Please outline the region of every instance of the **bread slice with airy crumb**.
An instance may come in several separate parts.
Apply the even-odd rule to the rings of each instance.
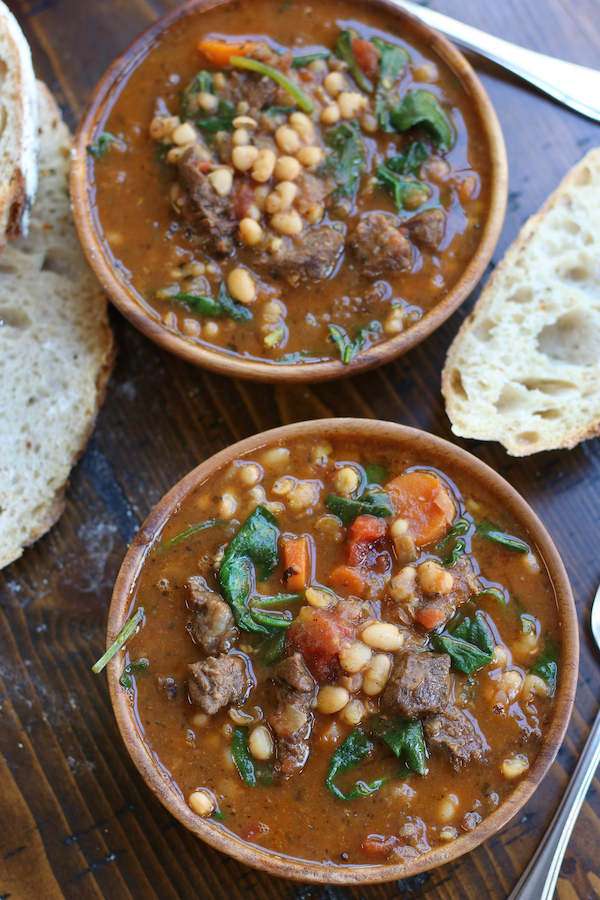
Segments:
[[[572,447],[584,439],[600,434],[600,148],[595,148],[574,166],[537,214],[529,219],[494,271],[472,312],[460,329],[449,350],[442,376],[442,389],[453,432],[462,437],[500,441],[512,456],[522,456],[545,450]]]
[[[103,398],[114,355],[112,334],[107,319],[106,299],[81,250],[71,214],[69,198],[69,175],[72,140],[56,104],[44,84],[38,82],[40,155],[38,192],[32,211],[29,238],[17,238],[6,246],[0,262],[0,568],[21,556],[24,547],[33,542],[52,526],[64,508],[64,492],[71,468],[84,449]]]
[[[29,46],[16,20],[4,3],[0,1],[0,253],[6,241],[20,234],[27,235],[31,207],[37,187],[37,165],[38,143],[37,120],[37,91]]]

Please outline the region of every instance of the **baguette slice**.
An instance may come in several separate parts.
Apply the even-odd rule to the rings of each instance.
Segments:
[[[40,183],[32,214],[29,238],[17,238],[6,247],[0,264],[0,568],[21,556],[24,547],[34,541],[52,526],[64,508],[64,492],[71,467],[82,453],[103,398],[114,355],[112,334],[107,320],[106,299],[84,257],[77,238],[68,200],[71,136],[46,85],[38,82],[40,141]]]
[[[569,448],[600,433],[600,148],[595,148],[574,166],[537,214],[529,219],[494,271],[470,315],[460,329],[449,350],[442,376],[442,390],[454,434],[464,437],[500,441],[512,456],[523,456],[548,449]]]
[[[38,142],[37,111],[37,90],[29,46],[16,20],[4,3],[0,1],[0,254],[7,241],[20,234],[27,236],[31,208],[36,192],[38,175],[37,168]]]

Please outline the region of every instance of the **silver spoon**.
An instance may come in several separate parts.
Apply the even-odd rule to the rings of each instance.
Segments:
[[[592,727],[572,777],[551,823],[545,835],[508,900],[552,900],[563,858],[575,823],[593,777],[600,762],[600,711]],[[591,625],[594,638],[600,650],[600,586],[596,592],[591,614]]]
[[[520,47],[408,0],[391,0],[397,5],[404,8],[430,26],[446,34],[463,47],[489,59],[511,71],[574,110],[596,121],[600,121],[600,71],[550,57],[528,49]]]

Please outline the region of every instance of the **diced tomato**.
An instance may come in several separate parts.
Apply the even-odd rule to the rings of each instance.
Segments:
[[[379,67],[379,50],[369,41],[358,38],[352,39],[352,47],[358,66],[368,78],[375,79],[378,73]]]
[[[358,597],[362,597],[365,591],[367,585],[368,579],[366,572],[359,568],[344,565],[340,565],[331,570],[328,579],[329,584],[336,592],[348,595],[353,595]]]
[[[385,536],[387,529],[385,520],[373,516],[365,515],[356,517],[349,530],[349,536],[346,546],[346,555],[350,566],[358,566],[367,562],[367,558],[373,555],[371,552],[373,544]]]
[[[292,592],[300,592],[305,590],[310,580],[311,570],[308,539],[305,534],[301,536],[282,539],[282,553],[284,570],[283,579],[287,589]]]
[[[456,514],[456,508],[447,488],[437,476],[426,472],[414,471],[401,474],[387,483],[386,487],[396,514],[409,522],[409,531],[419,548],[439,541],[447,532]]]
[[[414,615],[415,620],[425,628],[429,630],[436,628],[442,622],[445,617],[445,613],[444,610],[438,607],[429,607],[417,610]]]
[[[288,654],[298,652],[302,655],[309,670],[319,682],[333,677],[337,670],[337,656],[342,645],[355,635],[355,630],[352,625],[332,611],[304,606],[296,619],[287,630],[286,649]]]
[[[367,853],[378,856],[387,856],[390,852],[399,842],[399,838],[393,835],[389,836],[385,838],[379,835],[370,835],[362,841],[362,847]]]
[[[248,212],[249,207],[255,203],[255,189],[250,185],[242,182],[230,193],[234,213],[237,219],[240,220],[246,217]],[[209,160],[208,165],[212,166]]]

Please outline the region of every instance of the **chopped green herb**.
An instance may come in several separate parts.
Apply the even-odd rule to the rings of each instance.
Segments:
[[[155,555],[162,553],[197,533],[209,528],[225,525],[226,523],[220,520],[212,519],[191,526],[187,529],[165,542],[154,547],[153,551]]]
[[[360,515],[369,515],[384,518],[390,516],[394,512],[389,495],[384,491],[376,491],[370,490],[357,499],[348,498],[336,495],[329,495],[324,502],[330,511],[341,519],[344,524],[348,524]]]
[[[384,468],[374,463],[368,463],[363,467],[368,485],[377,485],[381,487],[389,478],[389,472]]]
[[[253,317],[251,311],[245,306],[232,298],[227,288],[225,281],[221,281],[219,288],[217,301],[209,297],[181,292],[174,295],[172,299],[183,304],[191,311],[200,316],[221,317],[228,317],[236,321],[250,321]]]
[[[266,347],[270,349],[275,347],[279,344],[283,337],[285,333],[285,326],[279,326],[279,327],[270,332],[263,338],[263,342]]]
[[[87,152],[96,159],[99,159],[104,156],[112,145],[116,144],[125,150],[125,146],[122,141],[110,133],[106,132],[101,133],[96,141],[87,145]]]
[[[134,614],[123,627],[111,645],[105,653],[92,667],[92,671],[96,674],[100,673],[112,658],[121,648],[135,633],[138,625],[144,616],[144,608],[139,606]]]
[[[271,78],[288,92],[293,98],[304,112],[309,113],[313,112],[313,104],[309,97],[295,84],[279,70],[251,58],[242,57],[235,55],[231,55],[229,62],[233,66],[250,70]]]
[[[275,105],[264,110],[263,114],[269,116],[284,115],[288,115],[298,110],[298,106],[279,106]]]
[[[428,133],[434,143],[443,150],[448,150],[453,146],[455,138],[453,127],[450,120],[433,94],[423,90],[417,90],[406,94],[401,104],[397,109],[390,111],[390,121],[393,127],[399,132],[403,132],[417,125]]]
[[[189,105],[191,96],[200,93],[209,93],[214,94],[213,76],[207,70],[202,70],[195,75],[188,89],[180,94],[180,105],[179,114],[182,121],[186,121],[189,117]]]
[[[310,63],[317,60],[327,59],[331,55],[331,51],[325,48],[319,48],[303,54],[295,56],[292,61],[292,68],[298,68],[306,66]]]
[[[318,169],[318,174],[332,176],[338,185],[332,195],[334,199],[341,199],[345,197],[351,197],[358,185],[361,170],[365,161],[365,152],[358,124],[354,122],[344,122],[324,135],[324,142],[330,147],[332,151]]]
[[[407,771],[399,774],[408,774],[415,772],[420,775],[424,775],[426,770],[426,751],[421,723],[406,719],[398,718],[385,721],[380,718],[375,718],[372,724],[372,729],[390,748],[398,759],[402,759]]]
[[[476,528],[477,534],[484,538],[502,546],[520,553],[526,553],[530,552],[530,548],[527,543],[513,536],[500,531],[498,527],[492,524],[486,523],[479,523]]]
[[[121,686],[127,689],[132,689],[133,685],[132,676],[135,672],[145,670],[149,664],[149,660],[144,658],[139,660],[129,663],[123,670],[119,679],[119,682]]]
[[[551,694],[555,693],[558,672],[557,655],[557,648],[553,641],[547,639],[542,655],[539,660],[530,667],[530,673],[542,678],[548,686]]]
[[[256,774],[253,760],[248,749],[248,728],[244,726],[235,726],[232,738],[232,755],[234,763],[242,780],[250,787],[256,787]]]
[[[494,654],[494,644],[491,632],[482,614],[478,611],[472,619],[467,617],[457,626],[445,633],[432,635],[432,641],[437,649],[448,654],[451,659],[453,668],[470,675],[491,661]]]
[[[155,154],[155,160],[162,171],[166,168],[168,162],[167,157],[170,147],[170,145],[161,142],[157,144]]]
[[[346,801],[355,800],[373,793],[379,789],[388,779],[380,778],[369,784],[362,781],[357,782],[348,794],[344,794],[334,783],[334,779],[338,774],[347,772],[362,761],[371,753],[373,745],[367,739],[361,729],[355,729],[332,756],[330,763],[326,781],[327,788],[337,798]]]
[[[182,302],[187,306],[189,310],[201,316],[206,316],[219,317],[224,315],[224,311],[218,302],[208,296],[194,295],[184,292],[179,292],[173,296],[173,299]]]
[[[249,601],[256,580],[264,581],[272,574],[279,562],[278,538],[279,532],[277,518],[263,506],[257,506],[227,548],[219,573],[219,582],[223,595],[231,607],[238,626],[244,630],[269,634],[269,629],[254,619],[249,608]]]
[[[524,613],[520,615],[521,631],[524,635],[533,633],[535,630],[535,619],[531,616]]]
[[[310,351],[303,350],[301,351],[297,351],[293,353],[286,354],[280,357],[275,362],[280,365],[293,364],[304,362],[314,362],[319,361],[319,357],[314,356]]]
[[[401,71],[409,60],[409,56],[403,48],[386,42],[379,38],[372,38],[371,43],[380,51],[380,59],[379,78],[375,93],[374,112],[378,119],[381,127],[384,131],[390,131],[389,110],[390,92]]]
[[[346,62],[353,78],[362,89],[369,93],[373,92],[373,84],[363,73],[358,64],[353,50],[352,41],[359,36],[352,30],[344,30],[340,34],[336,42],[334,53],[339,58]]]
[[[218,810],[215,810],[212,815],[211,818],[212,818],[220,822],[226,821],[225,820],[225,815]]]
[[[341,360],[343,364],[350,364],[358,353],[363,349],[365,344],[370,337],[375,335],[381,333],[381,324],[375,320],[366,327],[359,329],[356,337],[354,341],[350,339],[346,331],[342,327],[335,325],[329,325],[328,328],[332,339],[340,353]]]
[[[377,184],[386,188],[393,198],[398,210],[408,209],[412,211],[423,205],[430,198],[430,190],[427,185],[418,182],[412,179],[395,174],[385,165],[376,168]]]

